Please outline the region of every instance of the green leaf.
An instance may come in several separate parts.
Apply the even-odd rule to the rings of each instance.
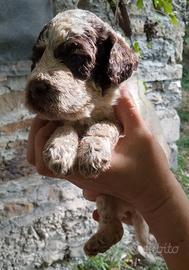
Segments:
[[[173,10],[173,5],[172,0],[152,0],[154,7],[156,10],[161,11],[170,18],[171,23],[174,25],[178,25],[178,22],[177,17]]]
[[[153,4],[156,9],[160,9],[162,4],[163,3],[159,0],[153,0]]]
[[[143,0],[137,0],[137,7],[138,9],[142,9],[143,7]]]
[[[168,15],[172,13],[173,12],[173,8],[172,3],[170,3],[166,1],[164,1],[163,4],[163,9],[166,15],[167,13]]]
[[[178,20],[175,14],[173,13],[169,15],[171,22],[173,25],[178,25]]]
[[[134,52],[140,55],[141,53],[141,51],[138,41],[134,41],[133,46],[133,48]]]

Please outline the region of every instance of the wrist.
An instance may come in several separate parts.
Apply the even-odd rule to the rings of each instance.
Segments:
[[[172,198],[178,183],[176,179],[170,170],[164,170],[166,171],[157,176],[159,177],[154,177],[152,181],[149,181],[150,183],[146,189],[140,194],[138,195],[135,203],[135,207],[140,211],[143,216],[147,215],[153,217],[153,216],[156,212],[164,207],[168,201]]]
[[[173,174],[170,172],[163,184],[160,185],[161,188],[157,188],[157,192],[153,194],[149,193],[149,197],[154,195],[154,199],[144,198],[144,201],[136,205],[137,209],[139,210],[150,227],[151,231],[155,236],[159,243],[159,244],[166,243],[171,243],[175,245],[179,245],[183,243],[185,239],[189,239],[189,214],[189,202],[187,197],[179,183]]]
[[[161,250],[162,250],[162,254],[166,261],[167,265],[170,269],[189,269],[188,253],[189,247],[189,202],[187,197],[180,185],[176,179],[172,174],[169,179],[172,183],[168,195],[164,195],[164,200],[157,208],[150,212],[145,211],[142,213],[144,218],[148,224],[151,232],[155,237],[158,243]]]

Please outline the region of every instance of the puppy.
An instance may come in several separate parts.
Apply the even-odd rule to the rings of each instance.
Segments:
[[[46,144],[43,153],[44,162],[53,173],[58,176],[65,176],[69,174],[78,173],[87,178],[94,178],[110,167],[112,149],[118,141],[120,134],[120,128],[114,116],[112,105],[116,103],[119,96],[118,86],[129,78],[137,68],[138,59],[122,37],[114,31],[111,27],[89,11],[76,9],[60,13],[43,28],[33,48],[32,69],[26,88],[26,105],[30,111],[36,113],[43,119],[62,121],[63,125],[56,129]],[[123,234],[122,220],[126,212],[130,212],[132,221],[135,228],[137,238],[143,246],[147,245],[149,233],[148,226],[140,214],[130,205],[122,204],[110,196],[102,195],[97,198],[97,207],[99,215],[99,229],[85,245],[84,249],[87,255],[95,255],[100,252],[104,252],[121,239]],[[133,98],[138,106],[149,120],[148,106],[146,102],[141,101],[138,84],[135,79],[134,91]]]

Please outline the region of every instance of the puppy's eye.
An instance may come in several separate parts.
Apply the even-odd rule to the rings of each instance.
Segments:
[[[45,47],[34,46],[33,49],[33,51],[31,59],[32,60],[31,71],[35,68],[37,61],[38,63],[41,58],[45,50]]]
[[[64,44],[60,44],[54,51],[54,55],[56,59],[57,58],[61,60],[64,60],[64,58],[69,56],[70,58],[70,54],[72,57],[73,55],[77,56],[76,52],[79,48],[79,46],[77,44],[73,43],[69,44],[63,43]]]
[[[75,77],[76,77],[83,80],[89,78],[92,69],[91,62],[92,61],[91,57],[82,45],[76,42],[67,42],[69,43],[64,43],[59,45],[54,51],[54,57],[58,59],[63,63],[71,70]]]

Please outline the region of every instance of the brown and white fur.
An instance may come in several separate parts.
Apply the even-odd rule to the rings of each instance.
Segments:
[[[46,25],[40,34],[33,48],[32,65],[32,71],[26,87],[26,105],[32,112],[37,113],[42,119],[58,120],[63,122],[62,126],[58,127],[52,135],[45,146],[43,156],[46,165],[56,176],[63,176],[74,173],[79,173],[87,178],[95,177],[110,167],[111,151],[119,139],[120,129],[113,112],[112,106],[119,96],[118,86],[132,75],[133,71],[137,69],[138,60],[123,38],[110,27],[95,15],[87,11],[77,9],[59,13],[51,22]],[[118,200],[103,194],[96,199],[99,216],[99,230],[85,245],[85,252],[89,255],[95,255],[99,252],[104,252],[121,239],[123,234],[121,219],[127,211],[131,213],[132,222],[135,228],[137,237],[142,245],[147,245],[149,231],[148,226],[138,211],[131,206],[120,206],[118,214]],[[146,110],[146,104],[140,101],[136,104]],[[132,98],[137,101],[139,94],[135,93]],[[135,91],[140,88],[136,85]]]

